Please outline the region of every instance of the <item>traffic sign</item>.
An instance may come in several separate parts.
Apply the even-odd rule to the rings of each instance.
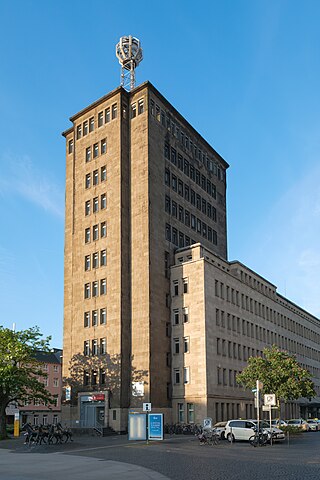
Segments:
[[[209,418],[205,418],[203,422],[203,425],[204,429],[211,429],[212,427],[212,418],[208,417]]]
[[[264,404],[267,406],[275,406],[276,404],[276,395],[274,394],[265,394],[264,397]]]
[[[151,403],[143,403],[143,411],[146,412],[150,412],[151,410]]]

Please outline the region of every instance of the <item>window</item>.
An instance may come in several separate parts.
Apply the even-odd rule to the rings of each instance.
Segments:
[[[106,310],[107,309],[104,308],[100,309],[100,323],[101,325],[105,325],[106,323]]]
[[[103,124],[103,112],[99,112],[98,115],[98,127],[101,127]]]
[[[166,213],[170,214],[171,208],[171,201],[170,196],[166,195],[165,198],[165,209]]]
[[[88,133],[88,121],[85,121],[83,124],[83,136],[87,135]]]
[[[89,384],[89,373],[86,371],[84,371],[83,382],[83,383],[85,386]]]
[[[106,338],[101,338],[100,341],[100,354],[106,354]]]
[[[110,107],[109,107],[105,109],[105,122],[108,123],[110,122]]]
[[[190,227],[190,212],[186,210],[185,211],[185,222],[186,226]]]
[[[90,215],[91,209],[91,204],[90,200],[87,200],[85,203],[85,214],[86,216]]]
[[[179,310],[177,309],[173,311],[173,323],[174,325],[178,325],[179,323]]]
[[[98,240],[99,236],[99,230],[98,225],[94,225],[93,228],[93,239],[94,241]]]
[[[89,243],[90,242],[90,238],[91,234],[90,228],[91,227],[85,229],[85,243]]]
[[[59,379],[58,378],[54,378],[53,381],[53,385],[54,387],[58,387],[59,385]]]
[[[87,175],[86,173],[85,180],[85,187],[86,189],[90,188],[91,184],[91,175],[89,172]]]
[[[38,426],[39,424],[39,417],[38,415],[34,415],[33,420],[33,424],[34,426]],[[39,400],[37,400],[39,399],[35,400],[34,405],[37,406],[39,405]]]
[[[98,281],[94,281],[92,284],[92,297],[97,297],[98,295]]]
[[[189,321],[189,316],[188,307],[184,307],[183,310],[183,323],[188,323]]]
[[[180,352],[180,343],[179,338],[174,338],[173,341],[173,353],[175,354],[179,354]]]
[[[179,423],[183,423],[184,421],[184,404],[182,403],[178,403],[177,408],[178,406],[178,421]],[[180,383],[180,382],[181,381],[177,382]]]
[[[54,371],[54,372],[58,372],[58,365],[54,365],[54,369],[53,367]]]
[[[172,201],[172,216],[176,218],[177,218],[177,203],[174,201]]]
[[[85,340],[87,341],[84,341],[84,356],[89,356],[90,354],[90,345],[89,340]]]
[[[43,415],[43,420],[42,424],[44,425],[48,425],[48,416],[47,415]]]
[[[93,212],[96,213],[99,209],[99,202],[98,197],[95,197],[93,200]]]
[[[97,339],[93,339],[95,340],[92,340],[92,355],[95,356],[98,354],[98,343]]]
[[[172,228],[172,241],[177,247],[178,245],[178,233],[176,228]]]
[[[174,175],[172,175],[172,189],[175,191],[177,191],[177,177]]]
[[[73,149],[74,143],[72,138],[70,141],[69,139],[68,146],[68,152],[69,154],[73,153]]]
[[[101,232],[101,238],[107,237],[106,236],[107,232],[106,223],[107,222],[102,222],[100,226]]]
[[[134,104],[131,104],[131,118],[135,118],[137,114],[137,108],[136,103],[132,103]]]
[[[112,119],[116,119],[117,117],[117,104],[113,104],[112,107]]]
[[[101,197],[101,209],[105,209],[106,207],[106,194],[102,194]]]
[[[165,185],[170,186],[170,171],[169,169],[165,169]]]
[[[106,279],[102,279],[100,282],[100,293],[101,295],[105,295],[106,293]]]
[[[101,154],[105,154],[107,151],[107,143],[106,139],[102,139],[101,142]]]
[[[150,100],[150,111],[151,115],[155,116],[154,115],[155,109],[155,105],[153,100]]]
[[[84,315],[84,326],[85,328],[90,327],[90,312],[85,312]]]
[[[166,240],[171,241],[171,228],[170,224],[166,224],[165,231]]]
[[[100,266],[106,266],[107,262],[106,250],[102,250],[100,253]]]
[[[190,372],[189,367],[184,367],[183,372],[184,379],[182,380],[184,380],[184,384],[185,384],[189,383],[190,379]]]
[[[94,117],[91,117],[89,120],[89,132],[95,131],[94,130]]]
[[[90,255],[86,255],[85,258],[85,271],[86,271],[90,270],[91,266],[91,257]]]
[[[144,111],[144,100],[142,99],[141,98],[138,102],[138,113],[139,115],[143,113]]]
[[[188,293],[188,280],[189,279],[185,278],[183,280],[183,293]]]
[[[82,127],[83,126],[79,125],[77,127],[77,139],[80,139],[82,135]]]
[[[44,378],[43,381],[43,385],[46,387],[48,387],[48,378]]]
[[[86,162],[89,162],[91,159],[91,147],[87,147],[85,152],[85,156]]]
[[[184,337],[183,341],[184,343],[184,353],[189,353],[190,349],[190,342],[189,337]]]
[[[84,287],[84,298],[86,299],[90,298],[90,283],[86,283]]]
[[[173,283],[173,292],[174,296],[177,296],[179,293],[178,284],[178,280],[175,280]]]
[[[92,326],[97,326],[98,324],[98,314],[97,310],[93,310],[92,313]]]
[[[187,422],[190,423],[194,423],[194,417],[195,419],[194,410],[194,404],[192,403],[188,403],[187,406]]]
[[[93,173],[93,185],[97,186],[95,185],[97,185],[99,181],[99,177],[98,170],[95,170]]]
[[[99,256],[98,252],[94,252],[96,253],[93,253],[93,260],[92,265],[93,263],[93,268],[98,268],[99,266]]]
[[[102,166],[104,167],[101,167],[101,182],[105,181],[106,179],[106,166]]]
[[[99,154],[99,147],[98,143],[95,143],[93,146],[93,157],[96,158]]]
[[[180,384],[180,370],[178,369],[174,369],[174,383],[176,384]]]

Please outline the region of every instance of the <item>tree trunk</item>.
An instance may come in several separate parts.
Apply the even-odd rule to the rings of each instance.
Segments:
[[[7,437],[6,424],[6,407],[7,403],[6,401],[0,404],[0,440],[6,439],[8,436]]]

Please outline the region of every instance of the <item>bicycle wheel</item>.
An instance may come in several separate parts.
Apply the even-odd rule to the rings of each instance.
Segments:
[[[259,443],[259,437],[256,435],[254,435],[249,438],[249,442],[252,446],[257,447]]]

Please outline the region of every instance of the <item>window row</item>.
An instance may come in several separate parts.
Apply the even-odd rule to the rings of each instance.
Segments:
[[[93,327],[98,326],[98,320],[100,324],[101,325],[105,325],[107,320],[106,313],[106,308],[101,308],[100,310],[96,310],[88,311],[84,312],[84,327],[87,328],[91,326]]]
[[[213,198],[216,199],[217,196],[216,187],[209,179],[196,168],[186,159],[182,157],[182,155],[178,154],[174,148],[165,143],[164,150],[164,155],[167,160],[171,161],[172,164],[178,167],[178,169],[182,172],[195,183],[202,188],[202,190],[208,194]]]
[[[195,419],[195,408],[194,403],[187,403],[185,408],[184,403],[178,403],[177,406],[177,414],[178,422],[180,423],[184,423],[185,421],[185,409],[186,407],[187,415],[187,419],[186,419],[188,424],[193,423],[194,423]]]
[[[131,111],[130,115],[131,119],[135,118],[138,115],[142,114],[144,111],[144,101],[145,100],[141,99],[137,101],[139,102],[135,102],[131,104]]]
[[[172,295],[174,296],[178,296],[180,291],[179,286],[180,284],[181,292],[184,294],[189,292],[189,281],[187,277],[184,277],[179,283],[179,280],[173,280],[172,285]]]
[[[213,159],[209,158],[208,154],[200,149],[197,145],[175,120],[169,113],[165,113],[151,98],[150,103],[150,112],[153,117],[175,137],[180,144],[182,148],[188,151],[190,155],[194,157],[198,162],[206,167],[209,172],[217,176],[219,180],[225,180],[225,172]]]
[[[238,373],[241,373],[239,371],[231,369],[223,368],[219,366],[217,366],[217,385],[221,385],[225,386],[236,387],[241,388],[241,385],[237,383],[237,382],[236,378]]]
[[[100,338],[100,340],[97,339],[89,340],[84,341],[84,356],[96,356],[100,354],[106,354],[106,338],[104,337],[105,338]]]
[[[107,150],[107,142],[106,137],[99,142],[96,143],[91,146],[88,146],[85,150],[85,162],[89,162],[93,159],[91,158],[96,158],[100,155],[106,154]]]
[[[42,368],[43,371],[47,372],[49,369],[49,365],[47,364],[42,364],[41,368]],[[53,370],[54,372],[58,372],[59,370],[59,365],[53,365]]]
[[[174,368],[173,373],[173,383],[176,385],[178,385],[182,383],[186,384],[190,383],[190,367],[184,367],[182,372],[180,368]],[[182,378],[181,376],[181,372],[183,376]]]
[[[165,185],[169,187],[171,186],[172,190],[176,192],[194,205],[196,205],[196,194],[194,190],[188,185],[183,182],[178,176],[171,172],[169,168],[165,168]],[[207,192],[212,198],[216,199],[217,197],[216,187],[202,174],[199,178],[199,183],[203,190]],[[201,211],[201,201],[202,197],[199,195],[200,200],[199,204],[199,208]],[[197,183],[197,177],[195,177],[195,182]],[[197,169],[197,171],[200,176],[200,172]]]
[[[95,252],[91,254],[85,256],[84,263],[84,267],[85,271],[89,271],[89,270],[98,268],[107,265],[107,253],[105,249],[99,252]]]
[[[91,174],[91,172],[86,174],[85,177],[85,189],[89,189],[92,185],[95,186],[99,184],[99,180],[101,182],[105,182],[107,177],[106,166],[102,166],[100,169],[100,180],[99,177],[99,169],[94,170]]]
[[[276,325],[310,340],[314,340],[316,343],[320,343],[320,335],[312,329],[308,328],[300,323],[263,304],[244,294],[222,282],[215,280],[215,295],[247,311],[271,322]]]
[[[90,297],[95,297],[99,296],[99,291],[101,295],[105,295],[107,292],[107,286],[106,279],[101,279],[100,281],[96,280],[91,283],[86,283],[84,286],[84,298],[87,299],[92,298]]]
[[[189,318],[189,311],[188,307],[183,307],[180,315],[180,309],[175,309],[173,310],[172,323],[174,325],[180,325],[180,323],[188,323],[190,319]]]
[[[246,346],[227,340],[217,337],[216,342],[216,351],[217,355],[225,356],[226,357],[241,360],[247,361],[251,357],[262,357],[263,353],[261,350]]]
[[[107,236],[107,225],[105,221],[99,224],[93,225],[92,228],[92,233],[91,231],[91,227],[87,227],[85,230],[85,243],[90,243],[92,238],[92,241],[96,241]]]
[[[196,217],[193,215],[186,209],[171,199],[169,195],[165,195],[165,211],[173,217],[179,219],[180,222],[185,223],[188,227],[193,226],[195,227],[196,223],[195,221]],[[216,209],[210,204],[203,199],[202,200],[202,211],[200,207],[200,211],[216,222],[217,215],[216,214]],[[201,203],[199,199],[200,206],[201,208]],[[198,194],[197,197],[201,197]]]
[[[118,108],[116,103],[111,106],[112,107],[107,107],[104,111],[100,111],[98,114],[98,127],[100,127],[106,124],[110,123],[110,121],[115,119],[117,118],[117,114]]]
[[[171,242],[175,245],[180,248],[194,244],[196,242],[188,236],[183,233],[179,231],[174,227],[167,223],[165,227],[165,237],[167,241]],[[193,215],[191,215],[191,229],[202,235],[203,238],[208,239],[213,245],[217,245],[217,232],[205,223],[200,220]]]
[[[29,398],[24,400],[24,406],[49,406],[48,402],[40,400],[39,398],[35,398],[29,397]],[[54,397],[50,403],[50,407],[55,406],[53,407],[58,407],[59,401],[59,400],[57,395],[54,395]]]
[[[188,353],[190,352],[190,338],[188,337],[183,337],[183,339],[181,339],[179,337],[173,338],[173,350],[172,348],[173,354]]]
[[[105,385],[107,380],[106,372],[105,369],[101,368],[98,370],[84,371],[83,374],[83,384],[84,386],[93,385]]]
[[[100,199],[99,200],[99,196],[95,197],[92,199],[85,201],[85,216],[91,215],[91,211],[92,213],[96,213],[100,210],[106,209],[107,203],[107,198],[106,193],[100,195]]]
[[[47,377],[43,379],[43,385],[47,387],[51,386],[55,387],[59,387],[59,378],[53,378],[52,381],[52,385],[50,385],[50,381],[49,377]]]

